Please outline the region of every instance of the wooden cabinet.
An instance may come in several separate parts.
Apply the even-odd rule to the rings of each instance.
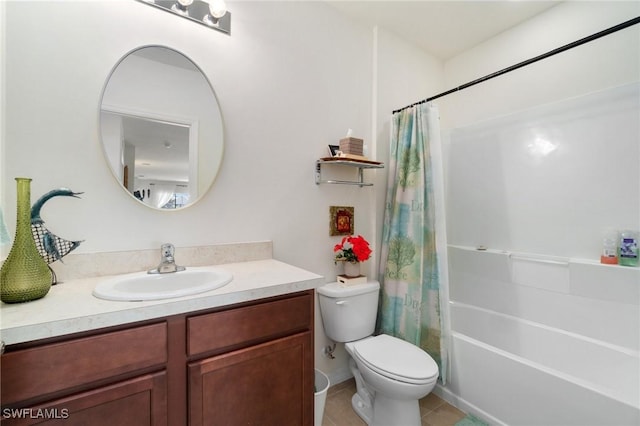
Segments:
[[[45,342],[9,346],[0,358],[1,423],[9,425],[49,424],[84,425],[221,425],[248,424],[271,425],[311,425],[313,421],[313,290],[223,308],[169,317],[145,324],[132,324],[125,328],[96,331]]]
[[[146,325],[14,350],[10,346],[0,359],[2,415],[3,423],[8,425],[39,424],[51,422],[72,425],[86,424],[87,419],[91,419],[91,424],[112,424],[112,410],[117,411],[116,417],[123,415],[122,410],[130,411],[132,407],[136,407],[136,415],[131,418],[139,420],[138,425],[166,425],[167,400],[164,368],[167,360],[167,332],[165,322]]]
[[[3,424],[12,425],[61,425],[122,426],[141,426],[146,425],[161,426],[167,426],[166,372],[162,371],[137,377],[51,401],[43,404],[20,408],[3,409]]]
[[[193,426],[216,425],[313,425],[314,370],[313,365],[313,293],[306,293],[293,297],[228,311],[188,318],[188,353],[195,356],[188,366],[189,410],[189,424]],[[207,353],[219,354],[203,358],[196,355]],[[226,324],[238,324],[235,328],[229,328]]]
[[[304,395],[313,395],[313,383],[312,374],[308,373],[309,332],[283,338],[230,353],[209,358],[189,364],[190,426],[211,425],[311,425],[313,416],[312,400]]]

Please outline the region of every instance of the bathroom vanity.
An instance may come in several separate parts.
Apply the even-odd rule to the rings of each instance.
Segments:
[[[2,338],[8,346],[1,359],[2,420],[8,424],[32,424],[47,418],[65,420],[65,424],[117,425],[182,425],[285,424],[308,425],[313,424],[314,367],[313,346],[314,288],[323,283],[322,277],[270,259],[222,265],[235,279],[225,287],[204,294],[162,301],[134,302],[117,302],[95,299],[90,291],[102,278],[76,280],[55,286],[45,298],[27,304],[2,306]]]

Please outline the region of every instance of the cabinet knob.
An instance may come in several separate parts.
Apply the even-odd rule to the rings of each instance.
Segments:
[[[2,339],[2,341],[0,341],[0,355],[2,355],[4,353],[5,349],[5,343]]]

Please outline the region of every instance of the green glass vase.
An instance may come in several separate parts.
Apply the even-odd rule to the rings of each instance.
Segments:
[[[17,214],[15,238],[9,254],[0,270],[0,301],[7,303],[16,303],[25,302],[42,298],[49,292],[52,282],[52,273],[48,265],[38,252],[32,233],[30,215],[30,190],[31,178],[16,178],[17,186]]]

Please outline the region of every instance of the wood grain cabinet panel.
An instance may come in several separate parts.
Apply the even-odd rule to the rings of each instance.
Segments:
[[[246,425],[275,426],[292,425],[300,426],[313,425],[313,362],[311,348],[312,337],[310,331],[195,362],[189,365],[189,386],[190,402],[189,425],[194,426],[208,426],[219,425],[223,426]]]
[[[167,362],[167,333],[165,322],[117,331],[40,346],[3,354],[1,358],[1,393],[3,406],[35,397],[53,393],[138,370],[155,366],[160,366]]]
[[[313,422],[314,369],[313,350],[314,290],[306,291],[237,305],[196,314],[187,313],[115,330],[96,331],[33,344],[9,346],[0,359],[1,423],[9,425],[166,426],[207,425],[311,426]]]
[[[12,426],[32,425],[97,426],[167,426],[167,384],[165,371],[152,374],[148,374],[111,385],[52,401],[42,405],[12,409],[2,409],[3,425]]]
[[[310,329],[313,321],[313,294],[303,293],[296,296],[218,312],[190,317],[187,320],[187,351],[189,356],[214,351],[225,351],[293,333]]]

